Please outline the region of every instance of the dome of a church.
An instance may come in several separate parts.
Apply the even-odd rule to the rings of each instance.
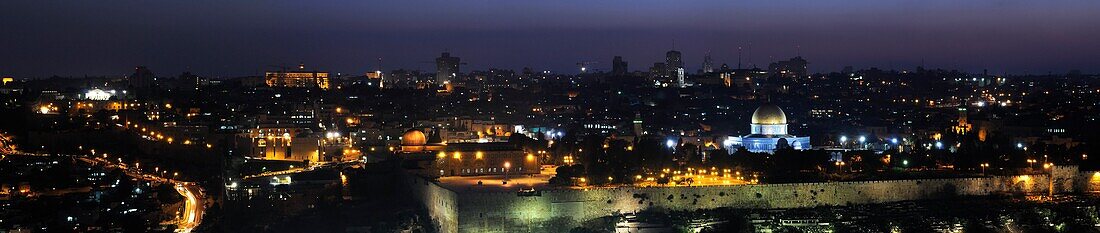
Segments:
[[[422,131],[414,129],[410,129],[403,134],[401,141],[401,146],[421,146],[427,144],[427,137]]]
[[[752,124],[771,125],[776,125],[787,124],[786,116],[782,109],[775,105],[771,104],[766,104],[761,106],[754,111],[751,122]]]

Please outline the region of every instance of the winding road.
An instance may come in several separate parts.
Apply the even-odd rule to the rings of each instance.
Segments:
[[[184,182],[175,183],[175,188],[179,194],[185,198],[185,209],[177,224],[178,224],[176,232],[190,232],[201,223],[204,207],[200,198],[202,195],[201,188],[195,185]]]
[[[148,181],[171,183],[179,194],[184,198],[185,204],[184,211],[177,218],[177,228],[175,232],[179,232],[186,233],[190,232],[200,224],[205,210],[204,197],[201,187],[191,182],[182,181],[161,177],[155,174],[145,173],[139,170],[129,168],[122,164],[117,164],[101,157],[95,157],[81,156],[76,159],[86,162],[93,165],[102,165],[108,167],[113,167],[123,169],[124,173],[132,177]]]
[[[147,181],[171,183],[179,194],[184,198],[185,204],[184,210],[180,216],[177,216],[177,228],[175,232],[189,233],[200,224],[205,210],[204,197],[201,187],[191,182],[182,181],[161,177],[154,174],[144,173],[135,169],[130,169],[126,166],[122,164],[118,164],[100,157],[95,157],[79,155],[45,154],[35,154],[27,153],[15,150],[2,150],[0,154],[0,161],[12,156],[59,157],[72,157],[76,160],[86,163],[92,166],[100,166],[111,168],[123,169],[124,174],[134,178]],[[11,148],[6,144],[6,140],[0,140],[0,147]]]

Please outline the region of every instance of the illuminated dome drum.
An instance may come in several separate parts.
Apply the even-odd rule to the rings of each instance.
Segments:
[[[772,135],[787,135],[787,122],[785,113],[777,106],[768,104],[760,107],[755,110],[752,116],[751,124],[751,134]]]

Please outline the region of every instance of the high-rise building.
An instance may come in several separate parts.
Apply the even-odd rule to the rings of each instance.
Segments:
[[[384,82],[387,82],[387,86],[391,88],[420,88],[420,83],[427,83],[430,77],[420,78],[423,76],[420,71],[412,70],[399,69],[397,70],[393,70],[388,74],[386,79],[384,79]]]
[[[460,58],[450,56],[450,53],[444,52],[440,57],[436,58],[437,71],[436,74],[436,81],[439,86],[445,83],[448,83],[457,76],[459,72]]]
[[[135,67],[135,71],[128,79],[130,86],[139,89],[144,89],[152,87],[156,84],[156,78],[154,74],[147,67],[143,66]]]
[[[621,56],[616,56],[613,58],[612,65],[612,74],[617,76],[621,76],[626,74],[628,71],[628,63],[624,61],[623,60]]]
[[[677,69],[684,68],[681,51],[672,50],[667,52],[666,53],[666,60],[665,64],[667,65],[668,73],[670,77],[676,74]]]
[[[684,68],[681,51],[671,50],[666,53],[666,76],[673,79],[669,80],[679,87],[685,87],[684,72]]]
[[[668,78],[668,71],[666,63],[657,62],[653,64],[650,68],[650,81],[667,82]]]
[[[808,62],[804,59],[799,56],[790,59],[786,61],[779,61],[769,64],[768,70],[773,75],[779,77],[793,78],[804,77],[807,75],[807,66]]]
[[[702,69],[703,74],[704,73],[709,73],[714,72],[713,62],[711,58],[709,51],[704,57]]]

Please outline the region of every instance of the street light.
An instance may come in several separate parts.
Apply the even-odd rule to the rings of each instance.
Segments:
[[[860,144],[861,149],[865,149],[867,148],[867,144],[865,143],[867,139],[865,136],[862,135],[858,137],[858,140]]]
[[[508,173],[510,169],[511,165],[510,162],[505,161],[503,165],[505,169],[504,172],[504,183],[506,184],[508,180]]]
[[[986,171],[986,170],[989,166],[989,163],[983,163],[979,165],[982,169],[982,174],[985,175]]]
[[[1045,163],[1044,165],[1044,169],[1049,170],[1048,187],[1048,196],[1052,201],[1053,199],[1053,182],[1054,178],[1053,173],[1053,163]]]

